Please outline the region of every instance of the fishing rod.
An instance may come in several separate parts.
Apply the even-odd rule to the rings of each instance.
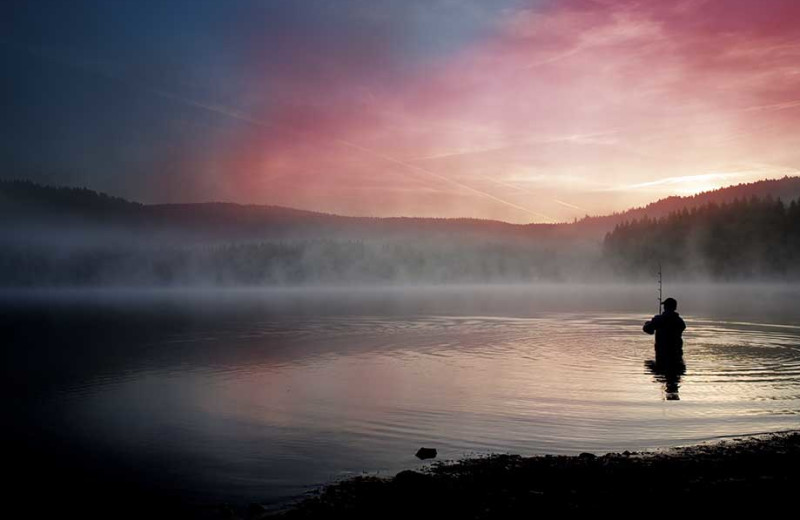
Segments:
[[[663,306],[662,297],[663,280],[662,277],[662,265],[660,261],[658,265],[659,266],[658,273],[658,289],[659,287],[658,296],[658,310],[657,314],[661,314],[662,304]]]

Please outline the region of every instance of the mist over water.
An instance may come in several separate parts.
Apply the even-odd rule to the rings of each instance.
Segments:
[[[687,368],[671,400],[664,381],[645,366],[653,356],[652,337],[642,334],[641,323],[657,311],[655,285],[550,285],[363,288],[359,289],[6,291],[1,300],[3,329],[10,332],[3,367],[14,420],[5,433],[17,444],[70,468],[101,468],[201,502],[280,501],[337,478],[364,472],[387,474],[420,465],[413,455],[419,446],[437,447],[441,460],[494,452],[529,454],[621,451],[667,447],[723,437],[795,428],[800,410],[800,289],[792,286],[743,285],[667,286],[687,324],[684,349]]]
[[[421,446],[438,450],[438,461],[495,453],[529,455],[659,449],[743,435],[797,429],[800,406],[800,128],[799,1],[726,2],[341,0],[204,2],[11,0],[2,6],[3,126],[0,155],[0,378],[6,502],[33,517],[124,518],[262,518],[264,503],[277,507],[332,481],[366,473],[389,476],[424,464],[413,456]],[[509,486],[479,502],[482,516],[498,515],[495,504],[593,507],[611,494],[592,485],[596,473],[578,457],[577,477],[589,485],[584,495],[567,478],[542,497]],[[733,476],[730,467],[680,493],[717,496],[788,486],[750,467]],[[669,313],[645,326],[659,337],[659,362],[642,324],[661,311],[660,278],[687,325],[682,360],[678,358],[682,320]],[[439,500],[435,485],[412,488]]]
[[[504,222],[475,219],[388,218],[346,217],[271,206],[250,206],[225,203],[145,205],[87,190],[43,186],[19,181],[0,181],[0,216],[14,225],[0,227],[0,288],[242,288],[389,285],[626,282],[651,280],[661,264],[672,281],[698,282],[800,281],[800,226],[800,178],[786,178],[731,187],[686,198],[675,197],[613,215],[587,217],[570,223],[517,225]]]

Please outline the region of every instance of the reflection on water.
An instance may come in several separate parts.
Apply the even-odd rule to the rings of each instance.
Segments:
[[[666,400],[675,401],[680,400],[679,392],[681,377],[686,371],[686,366],[681,355],[679,359],[671,359],[665,360],[661,359],[649,360],[645,361],[645,365],[650,372],[654,375],[657,382],[663,383],[664,389],[664,395]]]
[[[71,301],[6,305],[4,328],[11,331],[11,347],[4,349],[4,383],[15,396],[11,434],[65,454],[88,453],[150,480],[208,500],[270,500],[293,495],[320,483],[364,471],[391,472],[420,465],[413,455],[420,446],[435,447],[444,460],[486,452],[563,453],[622,451],[675,445],[732,435],[796,428],[800,401],[800,326],[790,321],[716,310],[692,311],[692,298],[681,294],[687,325],[684,353],[687,369],[647,362],[653,358],[652,337],[642,334],[638,300],[578,298],[570,304],[545,305],[525,293],[475,297],[470,304],[463,294],[389,296],[371,293],[360,298],[335,295],[211,298],[198,305],[197,298],[115,302]]]

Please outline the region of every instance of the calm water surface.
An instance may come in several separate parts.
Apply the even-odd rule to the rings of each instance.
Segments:
[[[798,428],[800,404],[800,289],[789,287],[673,288],[688,327],[685,337],[686,372],[668,393],[664,379],[650,371],[645,362],[653,357],[652,338],[641,332],[641,325],[655,310],[652,287],[558,287],[530,288],[397,289],[245,292],[109,292],[7,293],[2,299],[4,330],[11,333],[3,352],[12,424],[9,435],[26,440],[67,465],[87,459],[200,501],[279,502],[330,481],[360,473],[390,473],[421,465],[413,456],[419,446],[438,448],[440,460],[502,451],[523,454],[601,452],[667,447],[730,436]]]

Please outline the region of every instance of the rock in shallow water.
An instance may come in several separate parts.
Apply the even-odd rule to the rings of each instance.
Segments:
[[[421,447],[416,453],[416,457],[423,460],[434,458],[437,456],[437,451],[436,449]]]

